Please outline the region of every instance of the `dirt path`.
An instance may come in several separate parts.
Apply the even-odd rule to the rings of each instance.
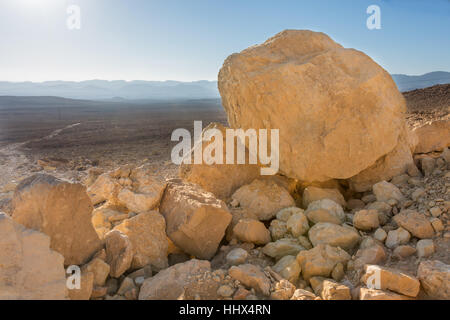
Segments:
[[[10,144],[0,148],[0,199],[9,197],[18,182],[34,171],[33,168],[34,163],[29,159],[21,149],[25,144],[32,142],[44,140],[49,140],[57,136],[64,131],[82,124],[80,123],[75,123],[65,127],[55,130],[50,134],[41,138],[32,139],[24,142]]]

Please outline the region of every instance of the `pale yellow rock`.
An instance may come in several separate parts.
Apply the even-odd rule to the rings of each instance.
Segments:
[[[370,231],[370,230],[378,228],[380,224],[379,221],[379,215],[378,211],[374,210],[359,210],[354,214],[353,219],[353,224],[357,229],[365,231]]]
[[[418,268],[417,275],[425,292],[431,299],[435,299],[450,300],[450,265],[449,265],[437,260],[431,261],[422,261]]]
[[[141,287],[139,294],[139,300],[182,300],[205,299],[205,300],[218,299],[217,291],[220,286],[220,282],[214,281],[211,276],[211,266],[209,261],[193,259],[183,263],[179,263],[161,271],[156,275],[145,280]]]
[[[394,248],[400,245],[403,245],[408,243],[411,237],[410,233],[406,230],[400,227],[399,229],[389,231],[386,239],[385,242],[386,247],[393,249]]]
[[[269,230],[271,234],[272,240],[276,241],[285,237],[288,231],[286,222],[276,219],[275,219],[271,221],[270,225]]]
[[[120,212],[111,208],[107,205],[97,208],[93,211],[91,220],[92,224],[100,239],[103,239],[106,233],[110,231],[113,227],[112,218],[116,216],[122,215]]]
[[[302,250],[306,250],[300,243],[297,239],[289,238],[283,238],[274,242],[270,242],[263,247],[262,252],[267,255],[278,260],[279,259],[287,255],[295,255]]]
[[[336,247],[333,247],[329,245],[320,244],[313,248],[314,249],[300,251],[297,256],[297,260],[301,268],[302,275],[304,279],[308,281],[312,276],[318,276],[329,277],[334,267],[339,263],[345,264],[351,258],[349,254],[340,248]]]
[[[361,277],[361,282],[369,286],[375,286],[375,289],[389,290],[411,297],[415,297],[418,295],[420,287],[420,283],[418,279],[400,271],[392,268],[382,267],[375,265],[366,265],[364,269],[365,269],[365,274]]]
[[[435,247],[432,239],[422,239],[417,242],[416,246],[418,257],[421,258],[427,257],[431,255],[435,252]]]
[[[434,234],[434,230],[429,220],[422,214],[416,211],[412,210],[403,210],[394,217],[395,222],[400,226],[408,231],[414,236],[421,239],[427,239],[432,238]]]
[[[254,46],[228,57],[220,70],[218,84],[223,104],[228,116],[228,121],[233,128],[278,128],[280,137],[280,170],[288,176],[304,181],[324,181],[336,178],[341,179],[350,178],[373,164],[378,159],[396,147],[403,122],[403,114],[405,110],[404,99],[389,74],[362,52],[352,49],[346,49],[332,40],[326,34],[303,30],[286,30],[269,39],[263,44]]]
[[[293,295],[290,300],[320,300],[320,298],[318,297],[313,293],[309,291],[302,289],[296,289]]]
[[[294,293],[296,288],[293,284],[286,280],[283,279],[277,282],[276,282],[274,286],[273,291],[270,296],[270,299],[275,300],[288,300],[292,297]]]
[[[300,266],[297,261],[296,256],[291,255],[287,255],[280,259],[272,268],[272,269],[285,279],[291,282],[291,283],[295,283],[296,281],[299,277],[301,270]]]
[[[166,225],[164,217],[156,211],[151,211],[149,212],[140,214],[124,221],[113,229],[121,232],[128,237],[132,244],[134,256],[133,254],[132,268],[136,269],[141,268],[148,264],[160,269],[167,267],[168,263],[167,258],[167,254],[168,244],[166,236]]]
[[[333,246],[340,247],[345,250],[348,250],[354,248],[360,240],[360,237],[357,231],[353,228],[346,226],[342,226],[330,223],[317,223],[310,229],[308,233],[311,243],[315,246],[322,244],[327,244]]]
[[[233,199],[239,202],[240,206],[255,213],[259,220],[268,220],[274,217],[281,209],[295,206],[295,202],[294,200],[287,190],[280,186],[276,183],[268,179],[258,179],[250,183],[239,188],[232,196]]]
[[[212,193],[208,192],[193,184],[173,181],[168,185],[161,202],[160,209],[161,214],[165,217],[167,224],[167,234],[177,247],[190,254],[203,259],[208,259],[212,258],[216,251],[220,242],[224,236],[226,229],[232,220],[232,216],[228,210],[226,204],[222,201],[216,198]]]
[[[415,153],[428,153],[434,151],[441,151],[446,148],[450,146],[450,120],[436,120],[415,129],[415,132],[418,137],[419,142],[415,149]]]
[[[298,237],[306,233],[309,229],[309,223],[307,218],[303,212],[303,210],[298,208],[298,210],[288,219],[286,223],[287,229],[294,237]]]
[[[400,134],[398,142],[395,148],[391,151],[377,160],[374,164],[348,180],[350,188],[358,192],[362,192],[369,191],[375,183],[385,180],[389,180],[406,172],[409,166],[414,165],[411,149],[415,147],[413,141],[418,137],[414,137],[415,134],[407,129],[405,124],[405,127]]]
[[[381,290],[364,288],[360,288],[359,291],[359,299],[362,300],[414,300],[414,298],[399,294],[389,291],[385,291]]]
[[[98,258],[95,258],[92,260],[87,264],[83,266],[82,271],[87,273],[90,272],[94,274],[94,283],[93,281],[94,286],[103,286],[110,272],[110,266],[102,260]]]
[[[324,199],[329,199],[333,201],[341,206],[346,206],[346,202],[343,196],[338,189],[322,188],[313,186],[309,186],[304,189],[303,193],[303,197],[302,199],[304,208],[308,208],[309,205],[313,202]]]
[[[105,235],[106,261],[110,266],[110,275],[114,278],[118,278],[131,267],[132,262],[134,254],[133,247],[131,242],[127,236],[118,230],[114,230],[109,232]]]
[[[226,164],[226,129],[229,129],[218,123],[211,123],[203,130],[202,137],[203,146],[202,153],[212,143],[204,137],[206,131],[211,129],[218,130],[222,133],[223,141],[222,140],[224,154],[223,164],[215,164],[209,165],[204,163],[200,164],[194,164],[193,158],[194,148],[189,156],[191,157],[191,164],[180,164],[179,175],[185,181],[197,184],[207,191],[211,192],[219,199],[224,200],[228,198],[240,187],[250,183],[255,179],[260,177],[260,167],[256,164],[249,164],[249,152],[245,147],[245,164],[238,164],[236,159],[237,155],[237,143],[235,140],[234,149],[235,160],[233,164]],[[200,144],[196,144],[195,148],[200,148]]]
[[[236,225],[233,229],[233,231],[236,236],[240,241],[245,242],[253,243],[259,245],[264,245],[271,241],[270,233],[263,223],[259,221],[250,219],[241,219]]]
[[[324,300],[351,300],[351,296],[350,289],[348,286],[341,284],[330,279],[320,279],[316,285],[313,285],[313,279],[322,277],[314,277],[310,279],[310,280],[316,294],[320,296]]]
[[[77,288],[71,289],[68,290],[68,295],[71,300],[89,300],[91,297],[93,289],[94,283],[94,273],[92,272],[82,272],[81,275],[80,283],[80,287],[78,290]]]
[[[0,300],[56,300],[67,299],[68,292],[67,291],[63,256],[57,252],[49,248],[50,244],[50,240],[48,236],[35,230],[27,229],[23,226],[15,222],[8,216],[3,213],[0,213],[0,259]]]
[[[12,219],[28,228],[41,231],[50,237],[51,248],[64,256],[64,265],[81,265],[91,258],[93,254],[99,250],[102,244],[91,222],[91,216],[93,207],[84,186],[80,184],[63,181],[46,174],[36,174],[24,180],[18,185],[12,200]]]
[[[399,188],[392,184],[386,181],[383,181],[376,183],[372,188],[378,202],[386,202],[390,200],[390,199],[394,199],[398,201],[403,201],[404,197]]]
[[[243,264],[243,265],[231,267],[228,272],[231,277],[235,280],[239,281],[246,286],[252,288],[266,296],[270,296],[270,281],[261,268],[258,266],[250,264]]]
[[[345,220],[345,215],[344,211],[340,205],[334,201],[329,199],[320,199],[322,200],[317,200],[310,203],[307,208],[306,214],[309,220],[314,223],[325,222],[333,223],[338,225],[342,224]]]
[[[90,185],[87,191],[93,205],[96,205],[104,201],[108,200],[112,204],[117,204],[118,200],[117,198],[118,194],[122,188],[120,184],[115,179],[111,177],[109,173],[105,173],[100,175],[92,185]]]

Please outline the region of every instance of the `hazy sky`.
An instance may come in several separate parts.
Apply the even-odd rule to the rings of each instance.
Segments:
[[[308,29],[325,32],[342,45],[364,51],[391,73],[420,74],[432,71],[450,71],[450,0],[332,0],[328,1],[314,0],[138,0],[0,0],[0,80],[25,81],[107,79],[142,80],[216,80],[218,71],[227,55],[263,41],[284,29]],[[371,3],[381,7],[381,30],[368,30],[366,26],[367,15],[366,10]],[[68,30],[66,23],[67,17],[66,8],[72,4],[78,5],[81,10],[81,30]]]

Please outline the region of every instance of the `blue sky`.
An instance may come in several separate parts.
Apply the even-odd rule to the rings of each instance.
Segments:
[[[420,74],[432,71],[450,71],[450,0],[304,0],[84,0],[0,0],[0,80],[13,81],[80,80],[94,79],[155,80],[175,80],[188,81],[204,79],[216,80],[218,71],[227,55],[263,41],[284,29],[307,29],[324,32],[346,47],[356,48],[366,53],[391,73]],[[381,7],[381,30],[368,30],[366,26],[367,15],[366,10],[371,3]],[[67,16],[66,9],[71,3],[81,7],[81,30],[69,30],[66,25]]]

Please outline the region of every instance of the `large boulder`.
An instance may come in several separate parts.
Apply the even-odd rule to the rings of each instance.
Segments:
[[[86,262],[96,252],[101,248],[102,244],[91,222],[91,215],[93,207],[83,185],[60,180],[52,176],[44,174],[37,174],[24,180],[17,186],[12,202],[13,209],[12,216],[15,221],[29,228],[41,231],[50,237],[50,247],[64,256],[64,265],[80,265]]]
[[[441,151],[446,148],[450,146],[450,120],[440,120],[436,121],[433,121],[415,129],[414,131],[418,137],[418,144],[415,149],[415,153],[427,153],[435,151]]]
[[[141,287],[139,295],[139,300],[192,300],[196,297],[202,299],[218,299],[216,293],[220,283],[212,280],[210,261],[192,259],[184,263],[180,263],[163,270],[156,275],[145,280]]]
[[[414,163],[411,150],[414,148],[414,135],[405,128],[400,135],[397,145],[393,150],[380,158],[371,166],[348,180],[351,189],[358,192],[363,192],[371,190],[372,186],[378,182],[385,180],[389,180],[396,176],[400,175],[406,172],[409,166],[413,165]]]
[[[49,248],[50,240],[48,236],[38,231],[27,229],[23,226],[15,222],[8,216],[0,212],[0,300],[41,300],[66,299],[68,294],[66,286],[66,282],[63,256]]]
[[[165,217],[167,225],[167,234],[177,247],[190,254],[202,259],[208,259],[212,258],[216,251],[220,242],[224,236],[226,228],[230,224],[232,217],[225,203],[217,198],[211,193],[204,190],[198,186],[190,183],[182,183],[178,181],[172,181],[168,185],[161,202],[160,211]]]
[[[131,265],[132,269],[138,269],[150,264],[158,269],[166,268],[168,264],[167,256],[168,244],[166,233],[166,223],[164,218],[158,211],[152,211],[140,214],[124,221],[112,230],[117,230],[127,236],[132,245],[133,253],[133,257]],[[125,249],[128,245],[124,245]]]
[[[259,220],[268,220],[274,217],[281,209],[295,206],[295,201],[286,189],[282,187],[274,181],[269,179],[256,179],[250,184],[242,186],[232,195],[232,199],[238,202],[242,208],[244,208],[255,213]]]
[[[246,129],[279,129],[280,153],[280,171],[290,177],[305,181],[326,181],[332,179],[348,179],[374,164],[376,160],[393,150],[397,144],[404,121],[403,114],[406,110],[404,99],[390,75],[369,57],[360,51],[344,48],[324,34],[305,30],[286,30],[269,39],[265,43],[251,47],[226,59],[219,73],[218,86],[231,127]]]
[[[226,127],[218,123],[211,123],[206,127],[202,133],[202,144],[197,143],[189,156],[194,157],[191,155],[195,152],[195,148],[202,148],[202,154],[207,147],[212,143],[205,135],[206,130],[218,130],[222,133],[223,141],[223,164],[208,164],[204,163],[200,164],[180,164],[179,175],[184,181],[194,183],[200,185],[203,189],[212,193],[219,199],[224,200],[230,197],[235,190],[243,185],[248,184],[260,176],[260,167],[256,164],[249,164],[249,154],[247,149],[245,149],[245,164],[238,164],[236,160],[233,164],[226,164]],[[234,155],[237,156],[237,142],[235,142]]]

